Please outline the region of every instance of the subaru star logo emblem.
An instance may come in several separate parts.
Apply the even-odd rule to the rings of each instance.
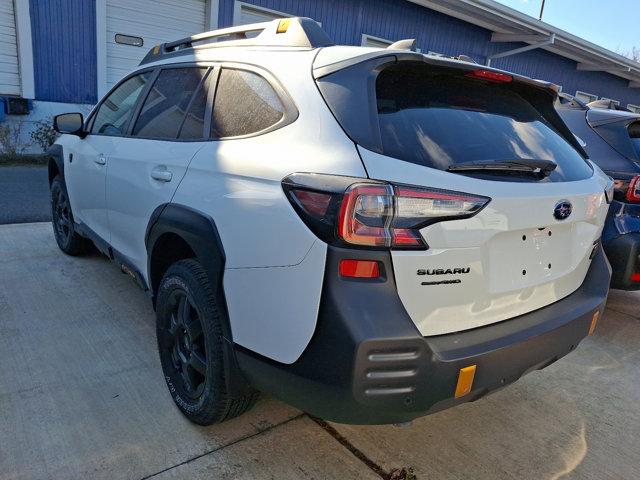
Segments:
[[[567,200],[561,200],[555,205],[554,212],[554,217],[558,220],[565,220],[571,215],[572,211],[572,204]]]

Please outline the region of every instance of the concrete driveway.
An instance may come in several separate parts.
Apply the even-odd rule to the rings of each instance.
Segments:
[[[298,410],[270,398],[263,398],[252,412],[221,425],[204,428],[188,423],[174,406],[164,384],[156,351],[153,313],[149,301],[130,279],[100,255],[73,259],[58,252],[49,224],[0,225],[0,479],[122,479],[162,478],[378,479],[399,468],[411,468],[418,479],[636,479],[640,470],[640,294],[612,292],[607,311],[595,335],[585,340],[575,352],[543,371],[534,372],[512,386],[476,402],[415,421],[409,428],[320,425]]]

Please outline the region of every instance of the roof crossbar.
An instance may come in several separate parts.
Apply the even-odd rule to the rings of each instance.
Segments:
[[[141,65],[159,60],[164,57],[182,55],[193,53],[193,49],[218,47],[241,46],[289,47],[310,49],[334,45],[331,40],[315,20],[305,17],[295,17],[271,20],[273,21],[231,27],[202,33],[170,42],[160,44],[153,47],[141,61]]]

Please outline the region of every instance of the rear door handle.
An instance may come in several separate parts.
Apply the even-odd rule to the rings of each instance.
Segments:
[[[169,171],[164,169],[155,169],[151,171],[151,178],[152,178],[156,180],[166,182],[170,182],[172,179],[172,172]]]
[[[106,163],[106,156],[105,158],[104,154],[99,154],[98,156],[94,158],[94,162],[99,165],[105,165]]]

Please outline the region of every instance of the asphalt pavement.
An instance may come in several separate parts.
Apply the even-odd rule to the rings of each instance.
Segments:
[[[50,221],[51,217],[50,213],[48,175],[46,167],[0,167],[0,225],[5,224],[37,222]]]
[[[0,476],[1,480],[44,479],[267,479],[290,480],[315,479],[386,479],[396,469],[412,470],[416,479],[533,480],[636,480],[640,469],[640,373],[640,293],[612,292],[595,334],[582,342],[576,350],[544,370],[533,372],[506,388],[477,401],[416,420],[409,427],[321,424],[297,409],[265,396],[250,413],[216,426],[200,427],[189,423],[174,406],[163,379],[157,354],[153,309],[145,294],[102,255],[68,257],[57,249],[49,223],[0,226]]]

